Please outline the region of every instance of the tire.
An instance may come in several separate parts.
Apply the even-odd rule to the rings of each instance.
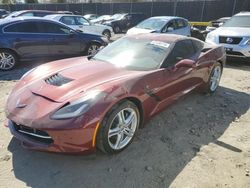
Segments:
[[[88,46],[87,51],[87,55],[91,56],[95,55],[98,51],[98,49],[102,46],[100,44],[96,43],[92,43]]]
[[[103,30],[103,36],[105,36],[109,41],[111,37],[111,32],[109,30],[105,30],[104,32]]]
[[[121,29],[117,24],[116,27],[115,25],[113,29],[116,34],[119,33],[121,33]]]
[[[0,71],[7,71],[12,69],[16,66],[18,59],[16,54],[10,50],[1,49],[0,52]]]
[[[210,74],[209,79],[206,85],[205,92],[206,93],[210,93],[210,94],[215,92],[219,85],[220,80],[222,73],[222,68],[221,64],[217,62],[212,70]]]
[[[139,126],[140,120],[140,114],[138,109],[136,105],[133,103],[129,101],[125,101],[121,103],[116,105],[107,113],[100,126],[97,136],[97,148],[99,149],[105,153],[112,154],[120,152],[130,145],[134,137]]]

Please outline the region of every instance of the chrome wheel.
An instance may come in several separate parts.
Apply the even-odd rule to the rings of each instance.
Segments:
[[[16,62],[15,61],[15,57],[11,54],[7,52],[0,52],[0,70],[8,70],[14,67]]]
[[[124,108],[116,114],[111,123],[109,128],[108,135],[108,142],[110,147],[115,150],[119,150],[127,146],[133,137],[137,128],[138,123],[138,119],[136,111],[132,108]]]
[[[216,90],[219,84],[221,76],[221,68],[220,66],[216,66],[213,71],[210,79],[210,89],[212,92]]]
[[[88,55],[94,55],[99,51],[97,50],[101,47],[99,45],[95,44],[91,44],[88,49]]]

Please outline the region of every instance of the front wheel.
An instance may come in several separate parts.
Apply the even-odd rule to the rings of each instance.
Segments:
[[[5,71],[10,70],[14,68],[17,62],[17,56],[12,52],[8,50],[0,50],[0,70]]]
[[[121,151],[127,147],[132,141],[139,125],[140,119],[140,115],[137,106],[133,103],[129,101],[126,101],[113,107],[103,120],[97,136],[97,147],[104,152],[112,154],[113,153],[117,153]]]
[[[109,41],[111,37],[111,32],[109,30],[105,30],[103,33],[103,37],[104,35]]]
[[[214,93],[218,87],[219,85],[220,80],[222,73],[222,67],[220,63],[216,63],[214,67],[211,72],[207,85],[206,89],[206,93]]]
[[[87,50],[87,55],[92,56],[96,54],[101,46],[102,45],[95,43],[91,43],[93,44],[90,44]]]

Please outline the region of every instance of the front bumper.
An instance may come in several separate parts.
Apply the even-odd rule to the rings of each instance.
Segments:
[[[19,125],[12,121],[8,119],[8,126],[12,135],[16,138],[21,141],[23,147],[28,149],[32,149],[42,151],[54,152],[63,153],[87,153],[95,151],[95,140],[93,140],[93,136],[95,139],[96,130],[98,123],[94,122],[86,128],[64,129],[51,129],[47,130],[35,129],[28,127],[24,126],[26,128],[18,129]],[[33,133],[32,130],[33,129]]]
[[[216,40],[212,41],[208,40],[205,41],[208,43],[217,45],[221,45],[225,48],[226,52],[228,58],[236,58],[244,60],[249,60],[250,58],[250,45],[248,45],[242,44],[247,40],[243,38],[241,42],[238,44],[233,44],[221,43],[219,42],[219,38],[216,37]]]

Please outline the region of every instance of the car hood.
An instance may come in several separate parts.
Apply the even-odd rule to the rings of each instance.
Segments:
[[[144,71],[132,71],[115,67],[115,66],[109,63],[98,61],[90,61],[86,58],[71,58],[71,59],[59,61],[42,66],[38,67],[35,71],[32,72],[22,79],[20,84],[23,85],[15,90],[14,88],[15,93],[17,93],[24,88],[30,90],[33,94],[41,96],[55,102],[62,102],[69,101],[73,97],[80,93],[84,93],[88,91],[95,90],[104,90],[114,86],[114,82],[118,82],[127,79],[133,78],[140,75],[145,74]],[[59,82],[62,85],[58,85]]]
[[[211,32],[212,34],[226,36],[237,37],[241,36],[242,37],[249,37],[250,35],[250,28],[236,27],[219,27],[219,28]]]
[[[156,30],[148,29],[138,28],[134,27],[134,28],[129,29],[127,33],[129,35],[138,34],[147,33],[151,33],[156,32]]]

